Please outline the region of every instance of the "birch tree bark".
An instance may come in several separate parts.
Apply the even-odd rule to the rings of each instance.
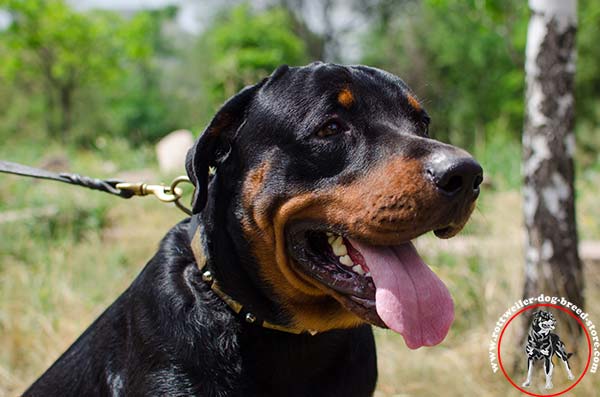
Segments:
[[[576,54],[575,43],[577,19],[576,0],[528,0],[532,13],[528,29],[525,70],[526,74],[526,114],[523,137],[523,171],[524,175],[523,198],[524,221],[527,228],[524,297],[544,295],[564,297],[579,307],[584,305],[582,267],[577,250],[578,241],[575,218],[573,157],[575,148],[574,125],[574,97],[573,92]],[[572,350],[580,329],[572,324],[569,330],[567,320],[559,323],[561,339],[565,335],[567,346]]]

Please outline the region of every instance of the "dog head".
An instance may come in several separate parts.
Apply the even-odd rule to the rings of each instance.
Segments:
[[[534,313],[532,327],[536,332],[541,334],[546,335],[555,329],[556,321],[552,313],[544,311],[539,311]]]
[[[443,239],[454,236],[466,223],[474,207],[482,177],[481,167],[465,151],[430,138],[428,132],[430,118],[408,87],[398,77],[371,67],[316,63],[303,67],[281,67],[260,83],[246,88],[225,103],[188,154],[187,171],[197,188],[193,204],[193,212],[201,212],[212,196],[217,206],[227,206],[224,212],[245,238],[236,248],[248,272],[256,274],[255,280],[267,286],[294,326],[321,331],[356,326],[363,322],[389,327],[403,334],[409,347],[437,344],[444,338],[453,319],[453,305],[447,289],[419,257],[409,241],[430,230]],[[209,186],[209,167],[216,167],[216,174]]]

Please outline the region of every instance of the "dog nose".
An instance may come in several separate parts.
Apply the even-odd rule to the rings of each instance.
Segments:
[[[483,171],[479,163],[469,156],[456,157],[456,156],[443,155],[436,157],[430,161],[426,168],[427,173],[441,192],[447,196],[454,197],[462,193],[471,194],[476,198],[479,193],[479,189],[480,185],[483,180]]]

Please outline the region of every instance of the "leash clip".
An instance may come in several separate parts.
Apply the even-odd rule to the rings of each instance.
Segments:
[[[183,195],[183,189],[177,185],[184,183],[192,183],[187,176],[179,176],[173,180],[170,186],[159,184],[149,184],[141,182],[135,183],[129,183],[125,182],[116,184],[116,188],[122,191],[126,191],[138,196],[142,196],[153,195],[162,202],[169,203],[173,202],[180,209],[188,215],[192,215],[192,211],[179,202]]]

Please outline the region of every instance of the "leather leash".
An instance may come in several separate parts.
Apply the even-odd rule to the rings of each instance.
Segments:
[[[57,173],[12,162],[4,161],[0,160],[0,172],[34,178],[50,180],[66,183],[108,193],[123,198],[130,198],[134,196],[140,196],[153,195],[163,202],[173,202],[181,210],[190,216],[192,211],[179,202],[183,195],[183,191],[178,185],[182,183],[191,183],[189,179],[185,176],[180,176],[174,179],[170,186],[149,184],[141,182],[135,183],[129,183],[115,179],[111,179],[103,180],[75,174],[67,173]]]

